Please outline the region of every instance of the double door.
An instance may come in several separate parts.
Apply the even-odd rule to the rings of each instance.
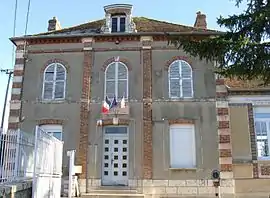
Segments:
[[[110,129],[104,130],[103,146],[102,179],[102,185],[120,186],[124,186],[128,185],[128,135],[126,127],[122,127],[119,131],[119,127],[111,127]]]

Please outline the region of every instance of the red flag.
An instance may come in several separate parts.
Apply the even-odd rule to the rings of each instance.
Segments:
[[[102,109],[102,113],[108,113],[110,109],[110,102],[107,97],[106,95],[106,98],[104,102],[103,101]]]

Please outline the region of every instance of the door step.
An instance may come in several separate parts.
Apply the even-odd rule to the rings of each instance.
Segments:
[[[142,194],[138,193],[138,191],[137,190],[126,187],[101,187],[99,188],[91,191],[91,192],[83,194],[82,195],[83,198],[121,198],[142,198],[145,196]]]

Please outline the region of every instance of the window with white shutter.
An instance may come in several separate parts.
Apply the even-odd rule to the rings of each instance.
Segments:
[[[41,125],[40,127],[46,132],[58,139],[62,141],[63,137],[62,139],[63,128],[62,125]]]
[[[58,63],[54,63],[46,67],[44,72],[43,83],[43,97],[41,97],[45,100],[58,100],[63,99],[65,98],[66,80],[66,69],[62,64]]]
[[[114,62],[107,66],[105,73],[105,97],[108,96],[108,98],[113,98],[114,96],[118,99],[122,98],[124,96],[127,100],[128,96],[128,69],[125,64],[124,64],[120,62]]]
[[[263,160],[269,160],[270,158],[270,108],[264,107],[257,107],[259,108],[254,108],[254,114],[255,130],[257,146],[257,151],[258,159]]]
[[[192,70],[191,66],[185,61],[181,60],[175,60],[169,67],[168,73],[169,85],[169,97],[172,98],[192,98],[193,96],[193,87]]]
[[[171,125],[170,128],[170,168],[196,168],[196,147],[195,134],[194,125],[182,124],[178,125]]]

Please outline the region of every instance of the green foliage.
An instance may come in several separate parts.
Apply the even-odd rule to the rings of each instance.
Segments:
[[[241,79],[246,80],[258,79],[263,81],[266,85],[270,83],[270,41],[264,42],[263,41],[270,38],[270,0],[246,0],[247,4],[247,9],[242,13],[238,15],[233,15],[226,18],[220,16],[217,21],[220,27],[225,27],[228,31],[213,37],[207,37],[198,39],[193,36],[175,36],[169,35],[170,44],[173,44],[181,48],[190,55],[199,57],[201,59],[205,59],[208,61],[217,61],[219,64],[217,72],[218,73],[226,77],[231,77],[235,76]],[[238,6],[244,0],[236,0],[236,6]]]

